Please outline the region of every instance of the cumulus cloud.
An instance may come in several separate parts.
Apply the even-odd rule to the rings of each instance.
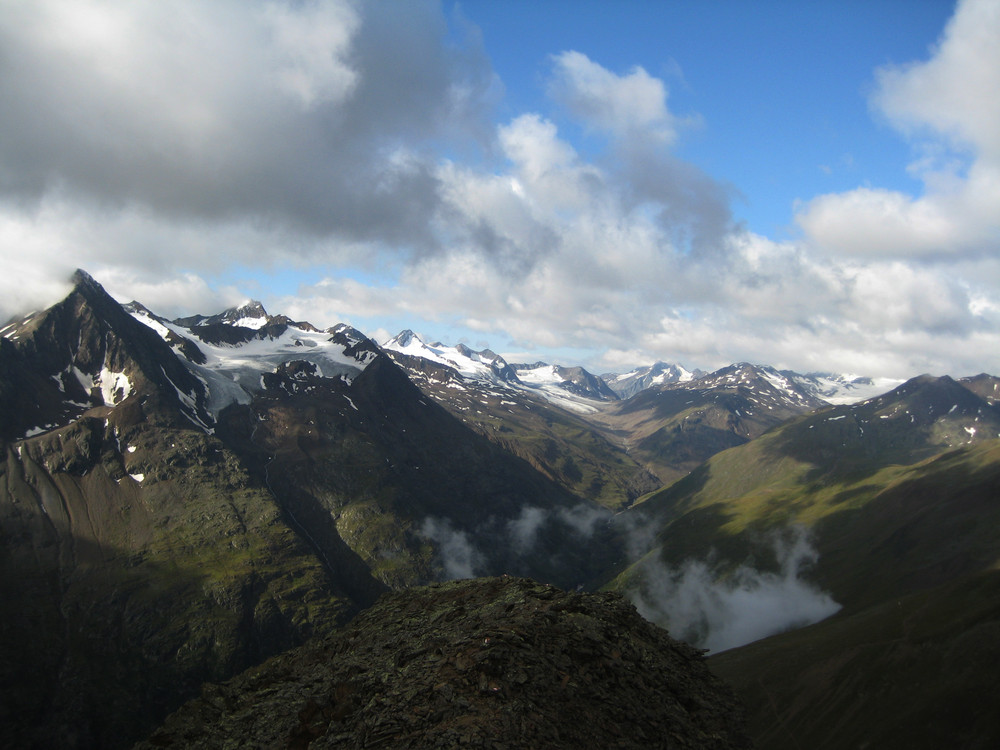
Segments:
[[[732,189],[677,155],[696,113],[674,111],[668,83],[639,66],[614,71],[580,50],[561,51],[545,69],[552,110],[497,117],[501,89],[477,34],[429,1],[392,5],[344,0],[178,3],[41,0],[5,6],[0,23],[0,249],[8,274],[0,282],[0,317],[56,301],[72,268],[84,266],[120,298],[137,298],[166,315],[208,312],[238,299],[237,291],[206,282],[237,268],[302,270],[300,295],[266,300],[272,310],[323,325],[375,318],[464,326],[497,348],[536,351],[565,346],[595,353],[585,365],[600,372],[663,359],[706,369],[742,359],[798,369],[849,369],[874,375],[978,371],[997,366],[982,353],[997,350],[998,214],[1000,199],[995,2],[964,1],[926,61],[879,70],[871,107],[917,149],[912,170],[926,187],[919,197],[874,186],[814,198],[798,208],[802,237],[779,242],[743,230],[731,214]],[[588,133],[585,150],[569,137],[581,129]]]
[[[896,191],[870,187],[817,197],[804,205],[796,218],[811,243],[828,252],[855,256],[936,258],[958,255],[994,254],[1000,246],[1000,108],[995,92],[1000,88],[1000,5],[993,0],[962,0],[927,61],[884,67],[876,72],[876,86],[871,97],[871,107],[913,142],[918,156],[909,170],[924,183],[924,194],[915,197]]]
[[[736,647],[772,635],[816,622],[835,613],[841,607],[829,596],[801,577],[802,573],[819,558],[804,529],[795,529],[789,538],[775,537],[773,544],[779,567],[777,572],[760,571],[744,564],[727,577],[720,579],[706,560],[689,560],[676,569],[654,562],[643,566],[641,583],[626,593],[643,616],[668,628],[674,636],[716,652]]]
[[[1000,5],[991,0],[961,0],[931,58],[925,62],[885,67],[878,72],[879,86],[873,97],[875,106],[900,128],[908,132],[930,130],[932,136],[945,135],[959,148],[972,148],[993,162],[1000,158],[1000,105],[995,98],[983,94],[1000,88]]]
[[[554,74],[549,84],[551,95],[588,126],[621,138],[635,137],[643,140],[653,139],[669,146],[676,138],[676,118],[667,107],[667,90],[662,80],[652,77],[642,67],[637,66],[623,76],[617,75],[577,51],[567,51],[554,56]]]
[[[488,136],[483,117],[494,77],[473,37],[457,45],[436,5],[412,2],[400,7],[333,0],[305,3],[180,2],[176,3],[42,0],[36,3],[8,4],[0,16],[0,99],[0,200],[20,211],[47,212],[52,204],[71,204],[93,238],[77,241],[68,222],[52,220],[49,231],[121,265],[184,268],[186,233],[238,227],[267,238],[286,231],[277,253],[316,263],[329,241],[383,243],[411,253],[436,244],[428,220],[440,199],[435,160],[423,153],[423,142],[434,137],[474,141]],[[104,237],[103,221],[137,214],[164,234],[176,232],[180,258],[140,251],[123,237]],[[259,262],[252,249],[218,243],[206,257],[222,263]]]

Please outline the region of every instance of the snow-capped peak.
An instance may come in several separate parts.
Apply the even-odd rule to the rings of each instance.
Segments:
[[[424,346],[424,342],[411,329],[405,329],[391,339],[381,344],[382,348],[397,351],[402,351],[409,347],[415,342],[418,347]]]
[[[412,331],[407,329],[381,345],[383,349],[421,358],[452,368],[466,378],[496,381],[509,379],[509,375],[504,373],[509,367],[502,357],[489,350],[477,352],[462,344],[452,347],[440,343],[428,344]]]
[[[494,387],[499,387],[529,392],[571,410],[585,413],[597,411],[600,403],[617,398],[601,379],[580,368],[565,368],[540,362],[529,365],[511,365],[501,356],[489,349],[475,351],[464,345],[448,346],[440,343],[428,344],[411,331],[406,330],[382,344],[383,349],[414,357],[418,357],[455,370],[463,379]]]
[[[787,371],[782,371],[803,389],[832,404],[840,405],[860,402],[885,393],[902,384],[903,380],[888,378],[873,378],[851,374],[819,373],[815,372],[802,375]]]
[[[628,372],[619,374],[613,373],[606,374],[601,376],[611,389],[618,394],[619,398],[626,399],[647,388],[687,382],[702,374],[700,370],[693,372],[678,364],[671,364],[661,361],[656,361],[653,365],[638,367]]]
[[[361,336],[348,326],[322,331],[307,323],[291,323],[283,316],[270,317],[259,302],[252,301],[241,307],[231,309],[210,318],[198,317],[168,321],[157,317],[141,306],[130,306],[133,317],[153,329],[178,351],[189,368],[209,387],[209,410],[216,413],[233,402],[248,403],[251,393],[261,389],[262,376],[291,361],[304,361],[313,365],[313,372],[322,377],[352,381],[378,354],[374,347],[360,348]],[[230,327],[231,335],[207,337],[208,326]]]
[[[261,328],[269,322],[269,316],[261,302],[254,300],[248,300],[241,305],[230,309],[222,313],[218,322],[256,330]]]

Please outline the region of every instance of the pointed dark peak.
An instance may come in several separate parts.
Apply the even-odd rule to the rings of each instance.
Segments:
[[[362,333],[362,332],[350,325],[344,323],[340,323],[325,330],[333,336],[340,336],[353,343],[369,338]],[[304,327],[300,322],[297,327]],[[315,330],[317,329],[311,328],[305,330]]]
[[[270,321],[270,317],[261,302],[251,299],[240,305],[228,309],[218,315],[206,319],[199,325],[226,324],[254,328],[259,328]]]
[[[121,310],[121,305],[109,295],[102,285],[95,280],[92,276],[82,269],[76,269],[70,280],[74,286],[70,297],[76,294],[81,296],[93,305],[106,309],[109,305],[117,310]]]
[[[76,286],[82,284],[86,284],[97,285],[97,283],[90,274],[81,268],[77,268],[71,277],[71,282]]]
[[[360,359],[373,358],[381,353],[381,349],[370,339],[358,330],[347,324],[339,324],[327,330],[331,335],[331,341],[345,347],[345,355]]]
[[[157,410],[161,404],[176,413],[177,407],[198,419],[201,406],[189,407],[182,403],[180,393],[188,400],[201,404],[203,388],[158,333],[138,320],[108,294],[101,285],[82,269],[72,276],[74,288],[63,300],[23,321],[11,335],[13,346],[5,352],[0,367],[13,374],[0,389],[0,411],[7,415],[0,428],[4,436],[24,435],[26,430],[67,424],[91,407],[116,405],[130,398],[142,400],[148,409]],[[30,408],[20,408],[25,394],[29,394]]]
[[[90,327],[93,321],[103,321],[103,325],[114,327],[125,318],[131,318],[117,301],[112,298],[97,281],[82,269],[77,269],[70,279],[74,287],[65,298],[45,310],[36,311],[10,323],[2,329],[4,336],[33,351],[47,349],[40,341],[59,337],[67,331]],[[77,346],[76,342],[67,340],[67,351]]]

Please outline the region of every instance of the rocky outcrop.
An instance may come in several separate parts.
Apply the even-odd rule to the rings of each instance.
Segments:
[[[618,594],[572,594],[528,580],[503,577],[452,582],[386,595],[343,631],[270,660],[225,683],[205,686],[201,697],[185,705],[139,747],[400,748],[465,747],[508,748],[749,748],[741,711],[727,686],[707,671],[701,652],[670,638],[667,632],[645,621]]]

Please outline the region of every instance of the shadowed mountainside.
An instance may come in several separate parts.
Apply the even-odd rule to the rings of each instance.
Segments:
[[[179,710],[139,748],[214,748],[229,744],[254,747],[421,748],[438,747],[545,748],[749,748],[739,707],[726,686],[709,672],[700,653],[642,619],[629,604],[615,594],[572,594],[528,580],[505,577],[454,582],[389,594],[355,620],[345,631],[280,656],[222,685],[205,686],[202,696]]]
[[[987,750],[1000,738],[1000,696],[996,689],[996,666],[1000,661],[1000,572],[995,570],[959,579],[933,589],[890,600],[851,615],[845,615],[710,657],[709,666],[734,686],[748,708],[751,733],[758,747],[792,750],[808,747],[818,750],[864,747],[906,750],[933,750],[947,746]]]

